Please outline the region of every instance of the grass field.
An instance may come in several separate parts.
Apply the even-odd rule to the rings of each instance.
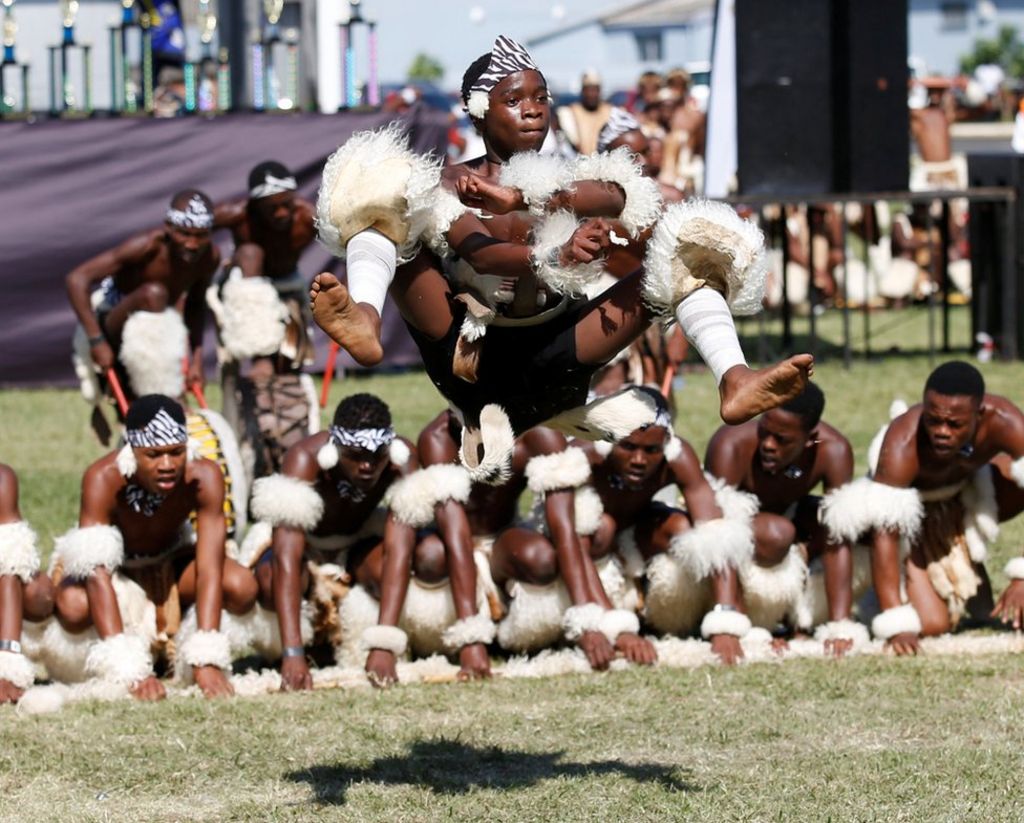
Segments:
[[[413,686],[382,693],[361,689],[222,701],[172,700],[159,705],[79,704],[50,716],[26,717],[0,709],[0,820],[579,820],[689,820],[1012,821],[1024,819],[1024,801],[1017,782],[1024,766],[1021,742],[1024,690],[1018,658],[1001,657],[897,659],[863,657],[838,662],[804,661],[692,670],[637,670],[545,680],[508,680],[482,684]],[[71,391],[0,392],[0,460],[13,465],[21,477],[23,513],[40,532],[44,551],[75,518],[80,471],[101,452],[88,429],[84,406]],[[834,357],[820,364],[816,377],[828,397],[825,417],[852,439],[861,469],[866,448],[895,395],[914,400],[930,367],[925,357],[901,356],[844,370]],[[348,380],[334,386],[333,401],[350,391],[375,391],[391,404],[399,431],[413,435],[442,405],[422,374]],[[701,451],[716,425],[714,385],[706,372],[685,373],[678,395],[677,430]],[[988,364],[982,368],[992,390],[1020,402],[1024,365]],[[1021,549],[1024,527],[1007,524],[989,564],[997,591],[1005,585],[1001,566]],[[921,343],[920,323],[894,341],[906,349]],[[826,343],[834,340],[834,321],[826,319]]]

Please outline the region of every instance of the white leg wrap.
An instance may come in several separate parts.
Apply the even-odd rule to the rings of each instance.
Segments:
[[[153,674],[152,659],[148,645],[144,638],[136,635],[121,633],[96,642],[89,650],[85,668],[89,674],[100,679],[130,687]]]
[[[24,690],[31,686],[35,678],[35,668],[33,663],[23,654],[5,651],[0,651],[0,681],[5,680],[20,689]]]
[[[871,627],[872,634],[877,638],[884,640],[888,640],[896,635],[905,633],[920,634],[922,627],[919,615],[910,603],[883,611],[872,620]]]
[[[746,365],[746,360],[741,349],[732,315],[723,295],[712,288],[700,288],[684,299],[676,308],[675,313],[681,329],[713,373],[717,384],[728,369],[738,365]]]
[[[347,245],[347,265],[348,289],[354,302],[371,304],[381,315],[389,287],[395,275],[397,264],[397,248],[393,242],[376,230],[368,229],[353,236]]]

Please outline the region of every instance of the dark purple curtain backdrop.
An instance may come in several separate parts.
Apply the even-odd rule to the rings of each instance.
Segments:
[[[70,342],[75,320],[64,291],[64,276],[79,263],[123,241],[131,234],[161,224],[171,194],[183,188],[199,187],[217,202],[245,195],[248,170],[263,160],[276,159],[294,170],[301,194],[314,202],[325,158],[355,131],[381,126],[393,117],[383,113],[346,113],[334,115],[303,114],[289,115],[232,114],[211,119],[187,118],[168,120],[115,119],[0,123],[0,386],[72,385],[75,381],[70,362]],[[393,304],[384,313],[385,366],[418,365],[420,358]],[[414,150],[444,152],[447,122],[443,114],[423,109],[410,114],[411,140]],[[317,243],[302,258],[300,268],[308,278],[330,266],[331,256]],[[328,341],[318,330],[319,363],[323,361]],[[230,253],[230,238],[226,235],[217,238],[223,252]],[[213,347],[208,333],[207,350],[212,357]]]

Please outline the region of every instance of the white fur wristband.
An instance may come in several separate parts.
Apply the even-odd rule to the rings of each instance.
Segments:
[[[1024,579],[1024,557],[1018,557],[1010,560],[1004,568],[1004,572],[1009,579],[1013,580],[1020,579]]]
[[[741,639],[751,630],[752,626],[750,619],[743,612],[723,610],[716,611],[712,610],[708,612],[702,620],[700,628],[701,635],[705,640],[717,635],[730,635]]]
[[[454,652],[465,646],[479,643],[490,644],[495,639],[496,627],[492,620],[486,614],[479,614],[468,618],[461,619],[447,628],[442,635],[442,642],[448,650]]]
[[[870,643],[870,636],[866,626],[858,622],[848,619],[835,621],[831,621],[820,625],[814,630],[814,639],[820,642],[831,640],[851,640],[855,648]]]
[[[102,680],[127,686],[132,686],[153,674],[151,654],[146,641],[140,636],[121,633],[93,643],[89,650],[86,661],[86,671],[92,676]]]
[[[25,521],[18,521],[0,525],[0,576],[11,575],[19,577],[23,583],[28,584],[39,568],[39,559],[36,534]]]
[[[201,630],[187,638],[180,648],[180,653],[185,663],[192,667],[209,666],[215,666],[223,670],[230,670],[231,664],[230,644],[227,636],[219,631],[213,630],[203,631]]]
[[[35,676],[35,668],[33,663],[21,653],[5,651],[0,651],[0,681],[7,681],[19,689],[25,690],[34,683]]]
[[[408,643],[408,637],[406,632],[396,626],[377,625],[366,628],[361,637],[361,646],[364,651],[379,650],[389,651],[397,657],[401,656],[405,653]]]
[[[906,633],[918,635],[923,631],[919,616],[913,606],[909,604],[904,605],[886,610],[875,616],[871,625],[871,632],[877,639],[888,640],[897,635]]]
[[[624,609],[614,609],[603,613],[598,625],[598,630],[614,645],[618,637],[623,633],[632,634],[638,634],[640,629],[639,619],[635,613]]]
[[[577,641],[585,632],[601,630],[601,621],[606,609],[595,603],[588,603],[581,605],[573,606],[567,609],[563,615],[562,624],[565,638],[570,641]]]
[[[62,566],[63,575],[69,579],[78,580],[87,579],[98,567],[103,567],[113,572],[123,563],[123,537],[116,527],[104,525],[95,525],[71,530],[56,540],[55,553]]]

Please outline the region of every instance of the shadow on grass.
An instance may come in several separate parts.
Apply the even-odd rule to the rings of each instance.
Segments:
[[[379,758],[367,766],[354,767],[343,764],[319,765],[285,774],[287,780],[309,783],[315,793],[315,802],[322,804],[345,805],[347,791],[352,785],[367,782],[382,784],[424,786],[439,795],[460,795],[475,789],[495,789],[504,791],[529,787],[547,779],[618,775],[640,782],[654,782],[673,792],[694,791],[700,788],[678,778],[678,768],[655,763],[625,763],[620,761],[562,762],[564,751],[537,753],[506,750],[498,747],[476,747],[453,740],[436,740],[415,742],[406,754]]]

